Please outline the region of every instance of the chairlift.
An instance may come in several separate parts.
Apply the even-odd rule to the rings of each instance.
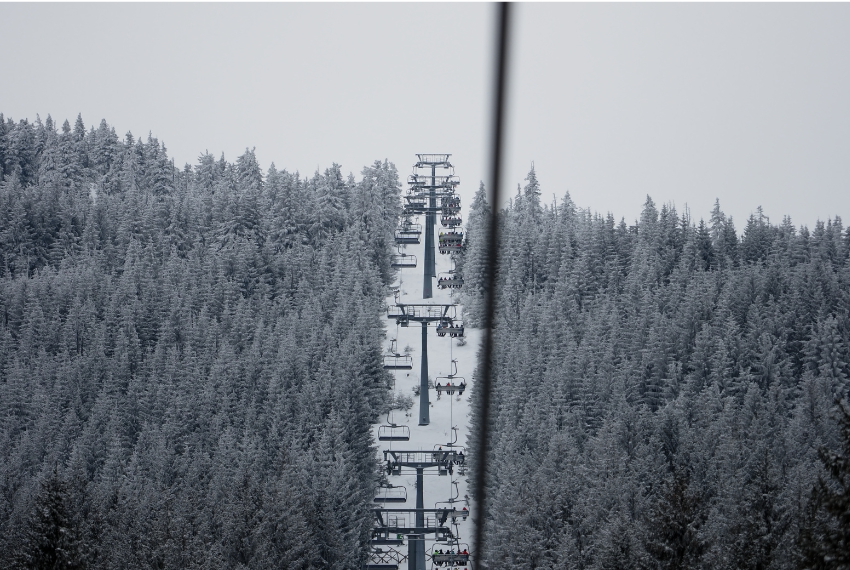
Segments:
[[[449,318],[438,323],[436,327],[436,332],[438,336],[442,337],[448,334],[452,337],[464,337],[464,327],[462,323],[456,324]]]
[[[412,356],[405,354],[392,353],[383,356],[383,369],[400,370],[412,370]]]
[[[462,395],[467,386],[464,377],[457,375],[457,359],[451,360],[452,372],[445,376],[436,377],[436,389],[438,396],[444,392],[445,392],[452,396],[456,390],[458,395]],[[453,427],[452,430],[456,430],[457,428]],[[456,443],[456,436],[455,441],[451,443]]]
[[[455,231],[451,231],[447,232],[441,232],[439,235],[439,244],[444,245],[450,245],[461,244],[463,240],[463,233]]]
[[[463,247],[463,243],[449,244],[444,244],[440,243],[438,247],[440,254],[454,254],[462,251]]]
[[[415,224],[405,223],[395,231],[395,242],[400,245],[415,244],[420,244],[420,236],[422,232],[422,228],[420,224]]]
[[[439,547],[438,543],[433,545],[429,554],[432,564],[432,568],[447,566],[448,567],[468,565],[470,557],[468,544],[460,543],[455,539],[448,539],[446,547]]]
[[[462,220],[460,216],[452,215],[448,215],[444,214],[441,218],[441,224],[445,227],[450,227],[452,228],[460,226],[462,224]]]
[[[378,431],[378,441],[410,441],[410,430],[408,426],[401,425],[401,426],[391,423],[379,426]]]
[[[415,268],[417,265],[417,260],[415,255],[402,253],[392,255],[391,262],[391,266],[397,268]]]
[[[455,269],[439,274],[437,285],[439,289],[455,288],[460,289],[463,285],[463,279],[455,273]]]
[[[407,500],[407,492],[406,488],[402,486],[387,485],[381,487],[382,490],[375,496],[374,501],[376,503],[405,503]]]

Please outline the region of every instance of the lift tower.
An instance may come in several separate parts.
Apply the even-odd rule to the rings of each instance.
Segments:
[[[413,468],[416,472],[417,479],[416,508],[373,508],[377,524],[373,531],[372,544],[377,545],[401,546],[399,536],[408,536],[408,570],[425,570],[425,536],[431,534],[437,539],[448,540],[455,538],[448,524],[460,518],[464,520],[469,516],[469,511],[459,511],[455,507],[428,509],[424,508],[424,469],[437,467],[441,475],[451,472],[453,465],[462,465],[465,460],[463,453],[453,449],[444,450],[441,448],[430,451],[424,450],[388,450],[383,451],[387,475],[402,475],[402,468]],[[366,565],[364,570],[387,570],[396,566],[386,563],[390,560],[384,559],[382,564]],[[413,520],[409,521],[405,515],[413,515]]]
[[[414,166],[414,172],[408,179],[409,188],[404,207],[404,216],[414,216],[425,213],[425,252],[423,286],[423,299],[432,298],[432,279],[436,277],[434,236],[436,225],[437,213],[444,212],[443,204],[450,198],[459,205],[455,190],[460,180],[453,174],[454,169],[449,160],[450,154],[417,154],[417,161]],[[442,171],[439,175],[437,169]]]
[[[457,304],[406,304],[400,303],[388,309],[387,318],[396,320],[396,324],[408,328],[410,321],[422,323],[422,338],[420,381],[420,401],[419,426],[430,425],[430,411],[428,379],[427,329],[428,323],[436,323],[438,336],[444,336],[448,333],[453,337],[463,337],[464,325],[457,320]]]

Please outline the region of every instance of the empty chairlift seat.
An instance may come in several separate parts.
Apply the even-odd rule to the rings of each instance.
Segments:
[[[396,486],[386,487],[380,487],[374,499],[374,503],[405,503],[407,500],[407,495],[406,488],[401,486]]]
[[[383,368],[386,369],[412,370],[412,356],[399,354],[396,353],[383,356]]]
[[[420,224],[410,224],[408,225],[404,225],[395,231],[395,242],[400,245],[415,244],[420,244],[420,236],[422,232]]]
[[[415,268],[417,265],[417,260],[415,256],[416,255],[401,253],[392,256],[391,261],[391,266],[397,268]]]
[[[378,429],[378,441],[410,441],[410,432],[409,427],[390,424],[392,425],[381,425]]]

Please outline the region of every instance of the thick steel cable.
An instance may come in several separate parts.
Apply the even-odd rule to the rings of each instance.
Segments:
[[[481,367],[481,377],[478,381],[479,413],[480,426],[476,456],[477,472],[475,477],[478,518],[474,535],[475,570],[482,570],[483,540],[486,506],[486,456],[489,428],[493,343],[493,332],[496,301],[496,280],[498,265],[498,216],[500,205],[501,166],[505,125],[504,115],[507,83],[510,12],[510,2],[497,3],[497,24],[496,49],[498,55],[496,60],[494,94],[495,94],[492,119],[491,180],[492,187],[491,218],[489,226],[487,254],[488,262],[485,267],[486,297],[484,321],[484,334]]]

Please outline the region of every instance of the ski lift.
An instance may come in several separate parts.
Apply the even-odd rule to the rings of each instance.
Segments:
[[[397,352],[397,343],[396,339],[392,339],[388,354],[383,356],[383,369],[404,369],[408,370],[412,369],[412,357],[407,354],[402,355]],[[401,312],[396,308],[399,313],[397,314],[391,314],[388,306],[388,317],[392,318],[394,315],[397,319]]]
[[[459,243],[455,244],[441,244],[438,246],[440,254],[453,254],[462,251],[463,247],[463,243]]]
[[[383,490],[373,498],[375,503],[403,503],[407,501],[407,491],[405,487],[401,486],[386,485],[381,487]]]
[[[395,538],[381,537],[371,539],[371,544],[374,546],[403,546],[404,542],[403,538]]]
[[[470,557],[468,545],[460,543],[456,540],[449,540],[446,548],[438,548],[438,544],[433,545],[429,554],[434,568],[438,567],[445,566],[451,567],[455,566],[468,565]]]
[[[442,337],[448,334],[452,337],[464,337],[464,327],[462,323],[456,324],[450,319],[445,319],[437,324],[436,329],[436,334],[441,337]]]
[[[383,356],[383,369],[402,370],[412,370],[412,356],[393,353]]]
[[[456,275],[454,270],[450,270],[450,271],[439,274],[437,285],[438,289],[444,289],[451,288],[458,289],[463,287],[463,280],[460,276]]]
[[[456,390],[458,395],[462,395],[467,386],[464,378],[457,375],[457,359],[451,360],[452,372],[445,376],[437,377],[436,382],[436,389],[438,396],[444,392],[445,392],[452,396]],[[453,426],[452,430],[457,430]],[[456,439],[453,443],[456,443]]]
[[[439,377],[438,380],[446,380],[445,384],[438,382],[436,388],[437,394],[447,393],[452,396],[456,392],[461,396],[467,387],[464,377],[457,377]]]
[[[453,451],[444,450],[442,445],[435,445],[434,448],[433,455],[435,462],[438,462],[438,476],[445,476],[453,473],[453,458],[455,455]]]
[[[397,268],[415,268],[417,265],[417,261],[416,256],[411,254],[400,253],[392,255],[391,262],[391,266]]]
[[[462,219],[458,216],[448,215],[444,214],[441,218],[441,224],[445,227],[450,227],[452,228],[460,226],[462,223]]]
[[[441,232],[439,235],[439,245],[451,245],[462,244],[463,238],[463,232],[451,231],[449,232]]]
[[[408,426],[401,426],[387,422],[389,423],[378,427],[378,441],[410,441],[410,430]]]
[[[421,224],[404,224],[395,231],[395,242],[400,245],[415,244],[420,244],[420,236],[422,232]]]

